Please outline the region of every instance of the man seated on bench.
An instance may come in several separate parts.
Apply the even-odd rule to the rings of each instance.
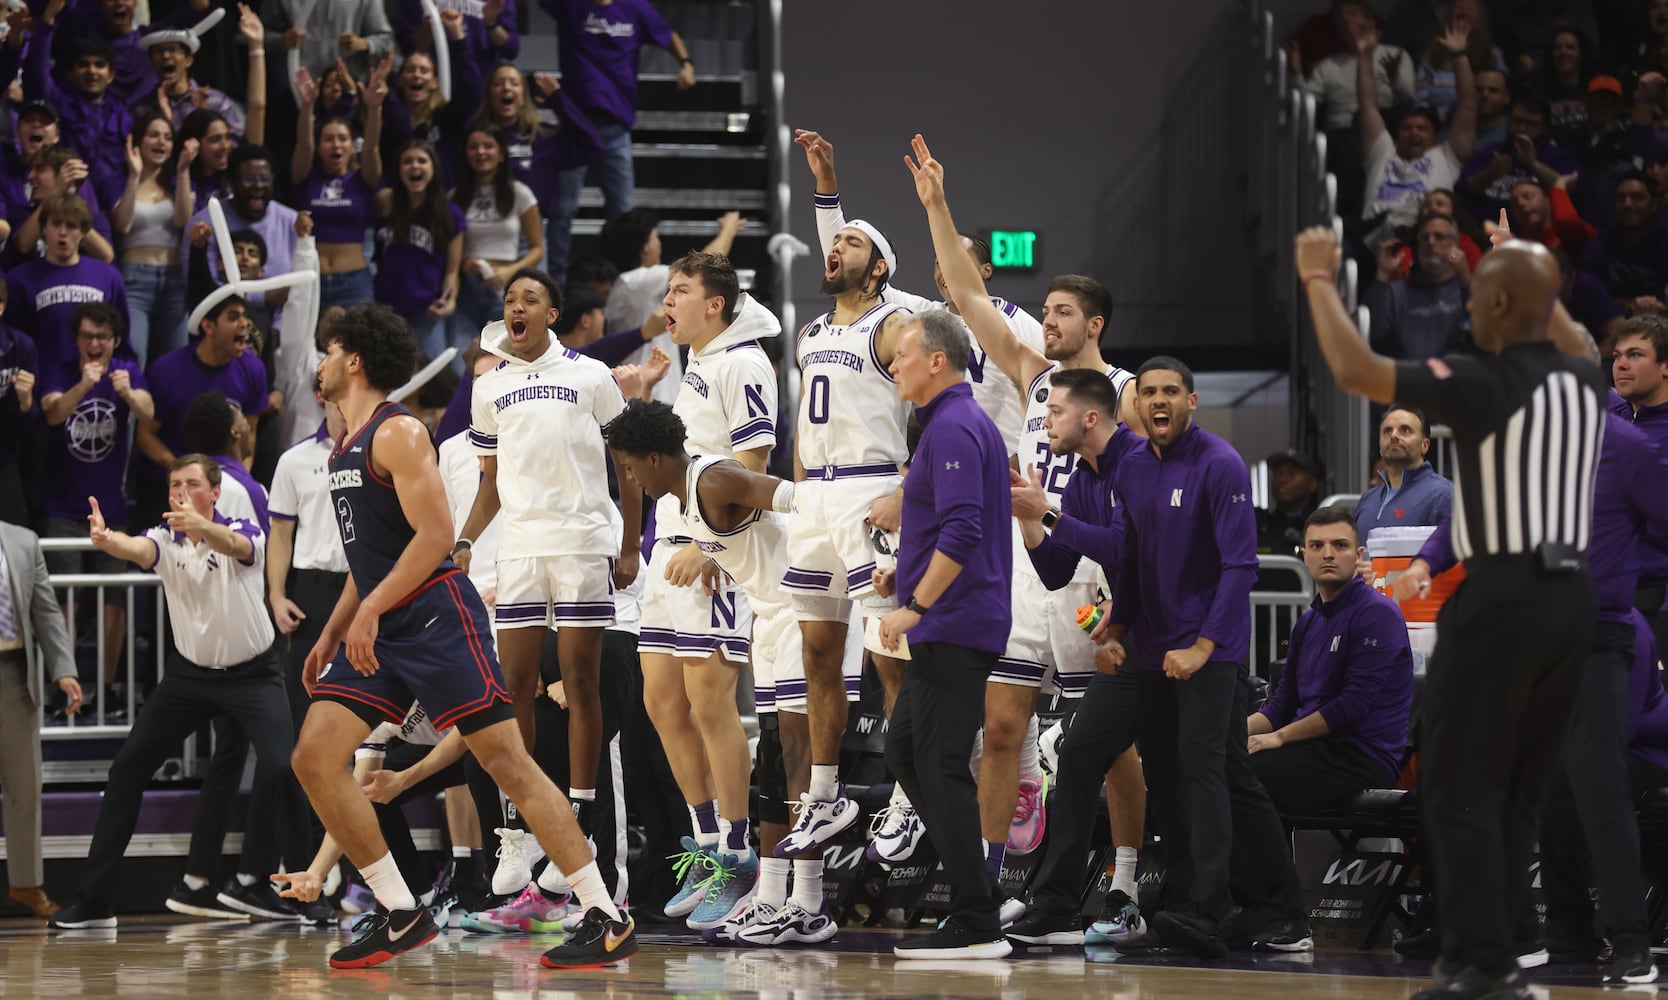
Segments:
[[[1265,705],[1246,719],[1252,767],[1283,816],[1343,805],[1365,788],[1391,787],[1399,776],[1413,694],[1413,668],[1406,623],[1393,603],[1358,577],[1355,564],[1364,557],[1351,512],[1339,506],[1318,508],[1306,521],[1302,554],[1319,593],[1312,606],[1293,626],[1286,663]]]

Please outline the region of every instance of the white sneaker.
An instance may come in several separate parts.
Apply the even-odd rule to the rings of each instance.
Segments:
[[[916,850],[925,833],[925,828],[914,809],[907,801],[893,799],[885,809],[876,814],[871,826],[871,839],[865,851],[866,858],[874,863],[898,864],[908,860]],[[984,847],[981,840],[981,854]]]
[[[1027,911],[1027,906],[1024,901],[1016,897],[1008,896],[1001,901],[999,909],[999,922],[1002,929],[1007,929],[1024,916]]]
[[[1039,764],[1046,775],[1054,775],[1058,770],[1060,749],[1065,733],[1064,720],[1056,722],[1038,736]]]
[[[500,828],[495,830],[500,839],[500,845],[497,851],[498,864],[492,876],[491,889],[496,896],[515,896],[532,881],[532,865],[544,856],[544,850],[535,837],[528,831],[506,828]]]
[[[838,930],[837,925],[826,915],[826,902],[813,914],[791,896],[786,905],[765,919],[743,928],[738,935],[739,942],[769,947],[794,943],[821,943],[833,937]]]
[[[718,944],[752,944],[761,943],[741,936],[761,924],[769,924],[780,911],[773,906],[755,897],[717,926],[702,931],[702,935],[707,941]]]
[[[788,835],[776,845],[775,856],[786,858],[797,858],[809,855],[857,821],[861,811],[857,803],[846,797],[842,786],[837,786],[835,797],[827,800],[813,800],[809,793],[803,793],[794,808],[800,814]]]

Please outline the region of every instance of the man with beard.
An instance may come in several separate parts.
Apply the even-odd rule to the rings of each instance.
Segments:
[[[1372,529],[1382,526],[1422,526],[1439,524],[1450,512],[1454,484],[1434,470],[1425,458],[1430,445],[1428,421],[1422,410],[1394,403],[1379,422],[1379,450],[1384,467],[1382,484],[1369,488],[1360,498],[1354,513],[1359,542],[1364,545]]]
[[[227,172],[231,180],[231,200],[222,206],[230,231],[250,230],[262,237],[266,248],[265,273],[274,275],[290,273],[298,239],[295,210],[273,199],[273,155],[263,146],[246,142],[232,150],[228,157]],[[274,327],[279,320],[281,306],[288,293],[281,291],[270,293],[247,293],[251,305],[273,311]],[[192,216],[191,225],[185,227],[186,238],[182,245],[182,254],[189,257],[190,232],[196,223],[210,221],[207,207]],[[218,243],[210,239],[207,250],[211,267],[220,270]]]
[[[1616,225],[1589,242],[1581,258],[1581,270],[1596,275],[1619,304],[1630,314],[1661,311],[1664,290],[1668,285],[1668,226],[1661,215],[1654,210],[1650,178],[1642,171],[1632,171],[1622,176],[1616,186],[1614,198]]]
[[[1416,230],[1416,263],[1405,279],[1400,279],[1394,261],[1396,245],[1388,242],[1379,251],[1378,282],[1366,289],[1363,300],[1371,315],[1370,341],[1375,351],[1391,357],[1415,360],[1469,349],[1465,308],[1468,295],[1468,277],[1463,252],[1459,248],[1457,227],[1451,216],[1432,213],[1421,219]]]

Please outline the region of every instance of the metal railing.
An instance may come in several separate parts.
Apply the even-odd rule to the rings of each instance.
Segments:
[[[1282,576],[1288,574],[1294,577],[1298,590],[1253,590],[1250,595],[1251,611],[1251,637],[1250,650],[1251,668],[1254,673],[1280,656],[1279,644],[1289,636],[1295,623],[1312,604],[1315,594],[1313,581],[1302,561],[1294,556],[1264,554],[1258,556],[1260,575],[1265,579],[1271,575]]]
[[[1292,86],[1285,51],[1275,42],[1274,15],[1260,0],[1250,0],[1242,6],[1246,19],[1245,117],[1248,122],[1248,211],[1267,284],[1267,306],[1287,331],[1292,393],[1291,444],[1319,457],[1331,476],[1359,476],[1366,467],[1370,430],[1366,401],[1343,392],[1333,380],[1313,334],[1312,322],[1295,271],[1293,240],[1298,230],[1315,225],[1329,225],[1342,237],[1343,223],[1336,210],[1337,179],[1326,171],[1326,137],[1318,130],[1315,99]],[[1339,291],[1364,338],[1370,328],[1368,311],[1357,303],[1359,279],[1354,261],[1346,260],[1339,276]],[[1354,481],[1331,485],[1349,488]]]

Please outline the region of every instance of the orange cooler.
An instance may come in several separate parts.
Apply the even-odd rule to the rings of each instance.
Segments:
[[[1431,526],[1375,528],[1369,535],[1367,545],[1373,573],[1373,585],[1387,594],[1395,578],[1406,570],[1435,529]],[[1427,595],[1398,602],[1405,619],[1410,623],[1434,624],[1439,609],[1464,577],[1463,565],[1458,565],[1433,578]]]

